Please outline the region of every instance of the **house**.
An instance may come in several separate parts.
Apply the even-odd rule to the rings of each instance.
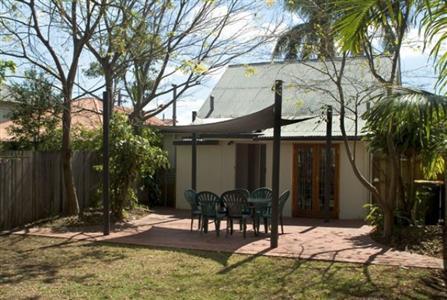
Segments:
[[[81,98],[72,102],[72,128],[81,127],[85,129],[93,129],[102,127],[102,114],[103,108],[102,101],[95,98]],[[146,121],[146,125],[163,126],[169,125],[168,121],[160,119],[156,117],[151,117]],[[121,106],[114,106],[114,111],[129,114],[132,112],[132,109],[127,107]]]
[[[7,128],[12,125],[12,123],[9,118],[10,118],[10,114],[11,112],[14,108],[16,104],[11,98],[9,93],[9,89],[5,85],[1,85],[0,88],[0,141],[3,141],[8,140],[11,138],[8,132]]]
[[[282,107],[282,118],[288,118],[320,116],[322,107],[329,104],[335,108],[332,127],[333,143],[332,149],[333,153],[330,211],[333,218],[346,219],[362,219],[365,213],[364,205],[370,201],[371,195],[354,174],[346,152],[339,124],[337,89],[327,74],[332,74],[332,67],[340,68],[340,61],[325,63],[316,60],[303,63],[264,63],[229,66],[211,93],[212,97],[208,98],[199,111],[194,124],[212,123],[240,117],[259,111],[273,104],[274,94],[272,87],[277,79],[283,80]],[[197,191],[209,190],[218,194],[236,188],[245,188],[251,190],[263,186],[271,186],[272,147],[273,129],[256,132],[255,136],[202,136],[197,151]],[[295,217],[323,217],[324,164],[325,156],[326,123],[317,117],[300,123],[284,126],[281,134],[280,191],[291,190],[291,196],[285,206],[283,215]],[[348,116],[345,121],[349,148],[355,152],[357,166],[366,178],[371,179],[372,173],[371,157],[365,143],[359,139],[363,120],[354,121],[356,115],[360,116],[367,108],[367,102],[378,90],[378,84],[369,71],[368,63],[362,58],[352,58],[347,61],[344,71],[346,75],[343,85],[345,99],[348,104]],[[187,137],[176,141],[176,208],[185,209],[189,207],[183,196],[184,190],[191,187],[191,147]],[[381,58],[377,62],[380,72],[387,72],[391,68],[387,58]]]
[[[88,97],[90,98],[82,98],[72,101],[72,129],[81,128],[91,130],[101,128],[102,126],[102,101],[95,98]],[[0,98],[0,141],[9,141],[13,138],[7,129],[14,124],[9,117],[10,114],[17,102],[11,101],[11,97],[5,95]],[[170,125],[170,120],[162,120],[156,117],[151,117],[146,122],[147,125],[162,126]],[[114,106],[114,111],[125,113],[130,113],[132,109],[122,106]]]

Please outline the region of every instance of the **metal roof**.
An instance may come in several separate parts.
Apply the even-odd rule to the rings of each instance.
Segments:
[[[318,119],[311,119],[295,124],[289,125],[282,127],[281,132],[281,138],[285,139],[290,138],[319,138],[326,137],[326,122]],[[356,133],[355,123],[353,119],[345,118],[345,122],[346,136],[351,137],[362,136],[361,130],[366,122],[360,118],[357,123],[358,127]],[[337,137],[341,137],[342,135],[340,129],[340,120],[338,115],[334,115],[332,122],[332,136]],[[273,138],[273,129],[267,129],[257,138],[262,139],[268,139]]]
[[[272,104],[274,99],[273,86],[276,79],[284,80],[283,91],[283,101],[282,110],[283,116],[290,117],[319,114],[322,105],[331,104],[336,108],[336,102],[330,95],[337,95],[336,87],[330,80],[328,76],[320,72],[332,63],[324,63],[320,61],[308,61],[294,63],[261,63],[229,66],[211,93],[214,98],[214,109],[210,112],[210,99],[208,98],[198,112],[198,117],[203,119],[207,118],[233,118],[249,114],[257,111]],[[345,98],[352,102],[353,97],[365,96],[365,90],[371,91],[378,88],[377,80],[371,75],[367,61],[363,58],[351,58],[346,61],[344,86]],[[385,72],[390,68],[389,58],[383,57],[377,61],[380,73]],[[338,68],[341,62],[335,59],[334,63]]]

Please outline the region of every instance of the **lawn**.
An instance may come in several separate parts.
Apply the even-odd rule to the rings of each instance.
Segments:
[[[395,267],[309,261],[258,256],[249,256],[212,252],[151,248],[71,241],[27,236],[12,235],[0,237],[0,299],[25,298],[59,299],[64,298],[104,298],[193,299],[232,299],[236,298],[283,299],[294,298],[317,299],[325,298],[340,299],[363,297],[386,298],[416,298],[425,299],[446,297],[440,271],[421,269],[407,269]]]

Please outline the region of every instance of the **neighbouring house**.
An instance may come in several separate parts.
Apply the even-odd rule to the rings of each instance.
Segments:
[[[274,96],[273,86],[276,79],[284,80],[282,96],[283,100],[282,117],[287,118],[309,116],[320,116],[324,105],[333,105],[334,113],[332,128],[333,142],[332,182],[330,207],[333,218],[346,219],[359,219],[364,217],[366,211],[363,206],[370,201],[370,194],[354,175],[345,150],[339,125],[337,90],[325,72],[333,67],[339,68],[340,61],[325,64],[316,60],[303,63],[260,63],[229,66],[199,111],[194,124],[212,123],[239,117],[256,112],[273,104]],[[251,191],[262,186],[271,186],[272,150],[273,129],[257,132],[256,137],[238,136],[200,136],[197,151],[197,191],[207,190],[218,194],[236,188],[245,188]],[[326,123],[319,117],[302,122],[282,127],[281,139],[280,180],[280,191],[291,190],[291,196],[285,206],[284,211],[285,216],[302,217],[323,217],[323,202]],[[349,146],[355,150],[357,164],[362,173],[368,178],[372,178],[372,160],[365,143],[359,139],[363,120],[354,121],[356,115],[360,116],[368,107],[366,103],[378,90],[378,84],[370,72],[366,60],[362,58],[352,58],[347,61],[344,71],[346,75],[343,85],[349,109],[346,124]],[[176,170],[176,208],[185,209],[190,208],[183,195],[186,188],[191,188],[191,143],[188,137],[175,140],[176,148],[175,166]],[[381,72],[389,71],[390,64],[387,58],[383,57],[377,60]]]
[[[4,141],[9,140],[11,138],[8,132],[7,128],[13,124],[10,120],[10,114],[16,104],[11,98],[9,94],[9,90],[5,85],[1,85],[3,86],[0,86],[0,141]]]
[[[89,130],[101,128],[102,126],[102,101],[95,98],[81,98],[72,102],[72,129],[80,128],[89,129]],[[10,96],[6,96],[6,94],[1,94],[4,96],[0,98],[0,141],[6,142],[11,141],[13,137],[9,134],[8,129],[14,123],[10,120],[9,116],[16,103],[12,101]],[[172,120],[162,120],[156,117],[151,117],[145,123],[149,125],[160,126],[171,125]],[[120,106],[115,106],[114,110],[118,112],[128,113],[132,112],[131,108]]]
[[[73,101],[72,108],[72,128],[81,127],[87,129],[93,129],[102,127],[102,116],[103,108],[102,101],[95,98],[83,98]],[[162,120],[156,117],[152,117],[146,120],[146,125],[163,126],[170,125],[170,120]],[[114,111],[129,114],[132,112],[132,108],[121,106],[114,106]]]

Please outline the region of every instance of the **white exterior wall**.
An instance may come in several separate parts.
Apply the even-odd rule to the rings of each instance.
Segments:
[[[234,142],[229,146],[227,142],[223,141],[218,145],[201,145],[197,146],[197,191],[210,191],[219,195],[228,190],[234,189],[235,183],[235,158],[236,152]],[[185,190],[191,187],[191,145],[177,145],[176,191],[176,208],[183,209],[188,209],[189,205],[184,198],[183,194]]]
[[[197,173],[197,190],[202,191],[207,190],[220,194],[226,190],[233,189],[235,184],[235,167],[236,157],[235,143],[228,145],[227,141],[221,141],[219,145],[207,146],[198,146],[197,155],[198,168]],[[351,168],[343,144],[340,144],[339,167],[339,219],[363,219],[366,212],[363,207],[369,200],[369,194],[356,177]],[[183,193],[185,189],[189,188],[191,184],[191,145],[177,146],[177,167],[176,172],[177,176],[176,183],[177,208],[188,209],[189,206],[184,199]],[[284,216],[292,216],[293,168],[293,146],[294,142],[281,142],[280,181],[280,193],[286,190],[290,190],[291,196],[285,206],[284,211]],[[363,172],[368,179],[369,177],[369,157],[365,145],[361,142],[357,142],[357,163],[361,172]],[[272,143],[267,141],[266,154],[266,185],[271,187],[272,159]]]
[[[355,175],[353,171],[347,156],[344,145],[340,145],[340,197],[339,206],[340,208],[339,219],[363,219],[366,214],[366,210],[362,207],[369,202],[370,196],[368,191],[360,182]],[[370,177],[370,160],[365,143],[357,142],[356,160],[356,164],[364,176],[369,179]],[[353,143],[350,143],[351,150]]]

